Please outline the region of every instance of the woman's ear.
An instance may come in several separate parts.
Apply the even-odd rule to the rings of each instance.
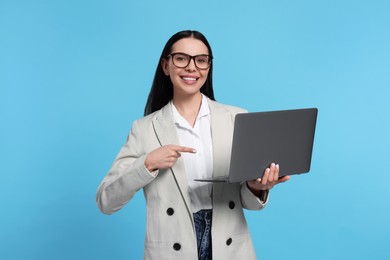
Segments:
[[[169,76],[169,65],[168,61],[164,58],[162,58],[161,63],[162,68],[166,76]]]

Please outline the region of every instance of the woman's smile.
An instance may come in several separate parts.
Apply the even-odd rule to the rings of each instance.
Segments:
[[[184,76],[180,76],[182,80],[186,83],[191,85],[194,84],[195,84],[199,77],[191,76],[187,76],[188,75]]]

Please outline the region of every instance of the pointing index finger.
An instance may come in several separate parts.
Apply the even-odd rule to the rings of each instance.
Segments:
[[[184,152],[195,153],[197,152],[196,149],[187,147],[179,146],[173,146],[172,149],[173,150],[177,152]]]

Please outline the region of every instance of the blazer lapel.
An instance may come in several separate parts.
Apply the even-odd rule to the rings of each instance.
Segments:
[[[213,144],[213,177],[226,176],[229,172],[230,160],[232,141],[233,127],[233,123],[231,117],[232,115],[225,108],[214,101],[208,99],[211,115],[211,128]],[[214,195],[218,194],[222,192],[221,187],[223,186],[218,183],[213,183],[213,191]]]
[[[172,114],[169,104],[161,109],[156,115],[152,122],[157,137],[159,141],[161,146],[173,144],[174,145],[180,145],[176,132],[175,125]],[[180,158],[171,169],[175,180],[180,190],[182,196],[185,203],[193,224],[194,226],[191,207],[191,203],[188,190],[188,184],[186,176],[184,161]]]

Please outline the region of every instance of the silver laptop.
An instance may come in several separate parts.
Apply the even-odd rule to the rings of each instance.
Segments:
[[[228,182],[233,183],[240,182],[262,178],[264,171],[273,162],[280,165],[280,169],[279,176],[307,173],[310,169],[318,108],[308,108],[303,109],[237,114],[235,119],[230,167],[229,175],[207,179],[197,179],[194,181],[213,182]]]

